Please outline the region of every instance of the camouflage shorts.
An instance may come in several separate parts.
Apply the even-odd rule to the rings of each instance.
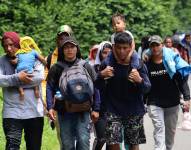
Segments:
[[[105,133],[106,137],[106,141],[108,145],[122,143],[124,137],[124,140],[125,144],[135,145],[139,144],[146,143],[146,139],[144,131],[143,120],[143,116],[135,116],[121,117],[111,113],[107,113],[107,120]]]

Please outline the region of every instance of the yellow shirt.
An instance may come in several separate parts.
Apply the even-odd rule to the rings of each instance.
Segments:
[[[42,97],[44,102],[47,102],[45,101],[46,99],[46,79],[48,74],[48,70],[49,71],[47,67],[45,69],[45,80],[43,80],[41,86],[42,84]],[[50,60],[51,64],[50,62],[50,67],[57,62],[58,54],[58,48],[55,48],[55,49],[52,54],[51,61]]]

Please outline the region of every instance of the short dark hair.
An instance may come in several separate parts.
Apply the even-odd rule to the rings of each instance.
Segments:
[[[148,35],[143,37],[142,36],[141,42],[141,46],[143,50],[150,48],[149,47],[149,42],[150,44],[149,40],[150,36]]]
[[[124,15],[119,13],[118,11],[117,13],[113,14],[111,19],[112,23],[115,18],[119,18],[125,22],[125,16]]]
[[[111,44],[107,43],[105,43],[103,47],[103,51],[105,48],[113,49],[112,48]]]
[[[133,41],[132,37],[127,33],[125,32],[119,32],[118,34],[117,32],[114,38],[114,43],[117,44],[127,44],[131,45],[132,43],[132,39]]]

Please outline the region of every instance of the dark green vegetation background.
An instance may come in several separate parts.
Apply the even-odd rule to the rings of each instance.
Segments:
[[[188,31],[191,23],[191,0],[172,0],[168,1],[164,0],[96,0],[26,0],[0,0],[0,36],[5,31],[15,31],[19,32],[21,36],[26,35],[32,36],[42,50],[44,55],[47,55],[55,46],[55,40],[57,29],[60,25],[67,24],[71,26],[80,45],[84,56],[87,56],[89,48],[93,44],[101,42],[103,40],[108,40],[111,34],[112,34],[111,19],[112,14],[118,12],[122,13],[126,16],[127,29],[131,31],[135,37],[135,40],[139,45],[141,37],[145,35],[158,34],[162,36],[171,35],[175,31]],[[0,48],[0,54],[4,51]]]
[[[98,43],[104,40],[108,40],[111,34],[112,34],[111,19],[112,14],[118,12],[122,13],[126,16],[127,29],[131,31],[135,37],[135,40],[138,45],[142,36],[155,34],[159,34],[163,37],[167,35],[171,35],[176,31],[191,31],[191,0],[172,0],[168,1],[164,0],[90,0],[18,0],[0,0],[0,36],[6,31],[17,31],[21,36],[26,35],[33,37],[45,55],[55,48],[55,40],[57,29],[60,25],[67,24],[71,26],[80,45],[84,56],[87,56],[89,49],[92,44]],[[45,123],[42,147],[43,150],[49,150],[58,149],[58,144],[55,132],[50,129],[47,118],[45,118]],[[5,140],[2,128],[2,117],[0,117],[0,149],[3,150],[5,145]],[[2,109],[2,96],[0,96],[0,112]],[[24,142],[22,141],[21,150],[25,150]],[[4,53],[2,48],[0,45],[0,54]]]

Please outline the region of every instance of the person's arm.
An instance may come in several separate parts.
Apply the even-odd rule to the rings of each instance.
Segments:
[[[96,88],[94,88],[94,94],[93,98],[92,111],[94,111],[99,112],[100,108],[101,101],[100,97],[100,93],[98,89]]]
[[[8,75],[4,75],[2,74],[2,70],[1,69],[3,68],[0,67],[0,87],[10,87],[19,85],[20,81],[19,78],[19,74],[18,73],[16,74]]]
[[[56,64],[52,66],[49,71],[47,77],[46,93],[46,96],[47,108],[48,110],[50,119],[53,120],[55,120],[56,119],[54,107],[54,95],[57,89],[58,89],[59,79],[63,69],[61,68],[57,68]]]
[[[48,110],[53,109],[54,105],[54,92],[55,94],[54,89],[49,82],[47,82],[46,87],[46,96],[47,110],[50,111]]]
[[[94,123],[98,121],[99,116],[99,112],[101,103],[100,97],[100,93],[98,89],[94,88],[94,92],[93,101],[92,107],[91,118]]]
[[[26,88],[31,88],[32,87],[39,86],[41,83],[43,79],[44,81],[44,67],[40,61],[36,61],[34,67],[34,72],[30,75],[34,76],[32,77],[32,81],[30,83],[26,84],[25,83],[20,85],[24,86]]]
[[[52,66],[49,71],[47,76],[46,91],[47,108],[48,110],[53,108],[53,101],[55,92],[59,89],[59,80],[62,73],[63,69],[57,66],[59,65],[56,64]]]
[[[49,83],[51,82],[47,82],[46,87],[46,99],[48,114],[49,118],[54,121],[55,119],[56,121],[56,114],[54,108],[54,92],[55,94],[53,86]]]
[[[47,65],[47,61],[46,60],[42,55],[38,54],[37,57],[37,58],[45,67]]]
[[[133,80],[137,86],[138,86],[142,93],[146,94],[147,93],[150,91],[151,85],[148,75],[148,73],[146,65],[143,63],[142,67],[138,70],[140,71],[135,70],[129,75],[131,80]]]
[[[188,85],[188,80],[189,76],[183,77],[182,77],[180,73],[176,73],[173,77],[174,80],[176,84],[179,89],[179,91],[183,94],[183,98],[185,103],[184,104],[185,109],[188,111],[189,111],[190,107],[190,89]]]
[[[26,83],[30,83],[32,80],[32,75],[30,74],[25,73],[27,72],[22,71],[18,73],[14,74],[11,74],[11,73],[7,75],[8,71],[12,68],[7,68],[6,64],[5,66],[6,61],[4,59],[3,61],[5,62],[0,61],[0,87],[7,87],[20,86],[21,84],[21,82]]]

